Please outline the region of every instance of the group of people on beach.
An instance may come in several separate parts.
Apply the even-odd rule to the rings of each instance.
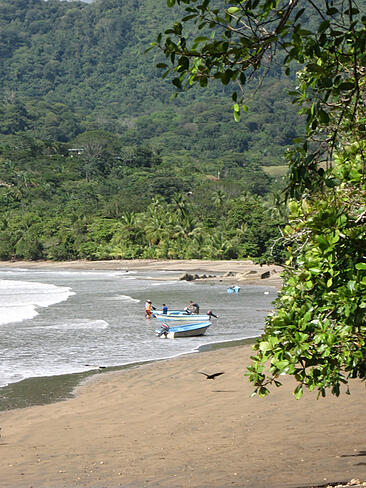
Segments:
[[[198,316],[200,309],[199,304],[194,302],[192,300],[188,303],[190,304],[184,308],[185,313],[190,314],[197,314]],[[157,307],[153,306],[152,302],[149,298],[145,304],[145,317],[150,320],[153,316],[153,311],[157,309],[155,308]],[[161,309],[163,314],[167,314],[168,312],[168,308],[166,304],[162,304],[162,309]],[[206,313],[211,317],[209,318],[213,317],[217,318],[217,316],[210,310]]]

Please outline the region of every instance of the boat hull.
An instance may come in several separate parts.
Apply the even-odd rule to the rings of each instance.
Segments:
[[[192,323],[167,327],[161,335],[161,331],[156,331],[158,336],[165,338],[190,337],[204,335],[207,329],[212,325],[211,322],[203,322],[199,323]]]

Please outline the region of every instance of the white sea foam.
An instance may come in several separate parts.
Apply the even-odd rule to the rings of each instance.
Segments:
[[[39,329],[53,329],[66,331],[64,330],[78,329],[76,330],[85,329],[91,330],[94,329],[105,329],[109,327],[109,323],[103,320],[97,320],[80,319],[76,320],[70,321],[43,327],[33,327],[32,330]]]
[[[72,270],[60,269],[36,269],[31,271],[34,275],[43,276],[53,276],[57,275],[59,277],[86,277],[90,278],[95,277],[101,277],[105,276],[110,277],[129,277],[132,279],[136,273],[136,271],[120,270],[80,270],[76,269]],[[19,274],[29,274],[30,270],[26,268],[17,268],[9,270],[9,269],[0,267],[0,271],[1,275],[6,276],[19,276]]]
[[[58,286],[50,284],[35,282],[30,282],[11,280],[6,280],[0,279],[0,325],[14,322],[18,322],[32,318],[39,314],[37,309],[41,307],[46,307],[67,300],[70,296],[74,294],[69,287]]]
[[[168,281],[163,280],[165,281],[151,283],[151,286],[162,286],[174,284],[178,283],[178,281],[176,280],[166,280]]]
[[[107,300],[118,300],[128,302],[139,303],[140,301],[141,300],[137,299],[131,297],[127,295],[118,295],[111,297],[107,298]]]

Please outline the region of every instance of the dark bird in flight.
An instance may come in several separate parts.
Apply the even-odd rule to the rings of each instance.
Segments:
[[[225,373],[223,372],[218,372],[213,374],[209,374],[202,372],[197,372],[206,376],[206,379],[210,379],[214,380],[216,377],[221,375]]]

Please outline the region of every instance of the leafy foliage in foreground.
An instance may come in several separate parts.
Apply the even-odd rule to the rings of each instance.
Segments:
[[[284,230],[290,256],[284,274],[284,285],[276,302],[277,312],[268,318],[265,333],[255,347],[257,354],[253,359],[253,365],[249,367],[251,381],[257,386],[260,395],[267,394],[270,383],[280,387],[279,375],[292,374],[299,383],[295,391],[297,399],[302,396],[304,388],[311,390],[317,388],[324,397],[327,387],[338,396],[340,392],[340,385],[347,382],[347,378],[366,377],[366,338],[365,334],[366,304],[366,272],[365,253],[366,231],[366,190],[364,182],[364,170],[358,145],[335,154],[335,165],[330,173],[338,184],[326,193],[318,191],[299,201],[292,201],[288,204],[290,209],[289,224]],[[268,360],[271,364],[265,369]]]
[[[339,395],[341,384],[352,378],[366,379],[366,265],[365,261],[366,223],[366,163],[365,159],[366,119],[365,107],[366,95],[366,29],[365,2],[343,1],[279,0],[235,0],[219,3],[209,0],[168,0],[168,6],[186,5],[186,16],[158,37],[153,45],[161,49],[168,61],[161,68],[175,73],[174,85],[180,90],[196,83],[205,88],[211,80],[219,80],[225,85],[235,82],[232,96],[234,116],[239,122],[241,112],[246,112],[245,98],[248,79],[274,60],[273,53],[282,51],[285,71],[289,74],[294,63],[303,67],[298,74],[298,86],[290,95],[306,119],[306,132],[302,138],[298,138],[288,154],[290,169],[286,197],[296,199],[289,202],[290,220],[284,232],[284,240],[288,246],[288,258],[283,289],[276,303],[278,312],[268,317],[265,333],[254,347],[257,352],[247,374],[261,397],[269,393],[268,385],[280,386],[279,375],[292,374],[298,383],[294,393],[301,398],[304,388],[317,389],[324,396],[329,388],[333,394]],[[192,21],[202,35],[195,37],[187,36],[184,26]]]

